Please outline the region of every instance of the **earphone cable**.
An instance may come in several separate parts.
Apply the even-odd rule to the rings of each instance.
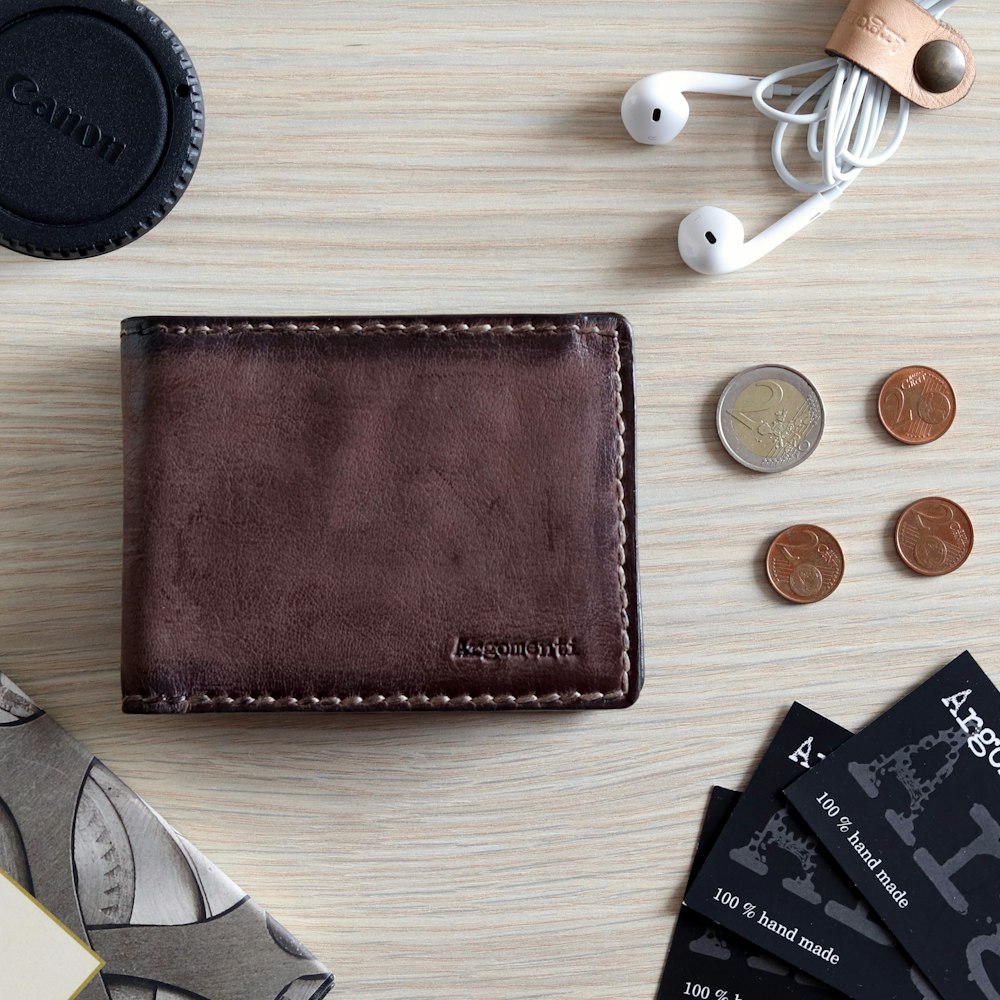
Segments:
[[[885,83],[845,58],[827,57],[780,70],[760,80],[753,95],[754,104],[761,113],[777,122],[772,141],[772,159],[776,172],[789,187],[807,194],[842,191],[854,181],[865,168],[883,164],[899,149],[908,126],[910,102],[896,93]],[[786,164],[784,154],[785,137],[791,125],[806,128],[806,148],[810,159],[820,165],[821,180],[812,181],[798,176]],[[770,88],[780,86],[787,81],[817,73],[822,74],[794,97],[785,109],[775,108],[764,96]],[[939,19],[958,0],[916,0]],[[884,148],[877,152],[895,96],[897,100],[894,133]]]

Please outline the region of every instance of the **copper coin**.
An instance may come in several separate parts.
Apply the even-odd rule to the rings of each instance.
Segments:
[[[910,366],[896,372],[883,384],[878,403],[879,418],[888,433],[900,442],[908,444],[924,444],[941,438],[953,424],[956,411],[956,397],[948,380],[938,372],[925,366]]]
[[[844,557],[839,543],[827,530],[813,525],[796,525],[780,533],[771,544],[766,559],[768,579],[778,593],[790,601],[801,604],[815,603],[831,595],[840,583],[844,572]]]
[[[928,497],[917,501],[908,507],[898,519],[895,531],[895,544],[900,557],[909,568],[924,576],[941,576],[955,571],[967,560],[973,547],[974,535],[972,524],[968,514],[953,501],[939,497]]]

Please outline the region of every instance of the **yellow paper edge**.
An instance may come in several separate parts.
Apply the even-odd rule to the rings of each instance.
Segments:
[[[67,1000],[76,1000],[84,990],[104,968],[106,964],[105,960],[52,914],[30,893],[22,886],[4,872],[0,870],[0,876],[16,889],[38,909],[98,962],[98,966]]]

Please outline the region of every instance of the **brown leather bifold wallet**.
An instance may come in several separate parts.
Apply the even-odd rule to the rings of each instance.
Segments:
[[[622,316],[605,314],[561,316],[287,319],[140,318],[123,323],[122,354],[125,480],[122,682],[125,712],[180,713],[208,711],[619,708],[634,703],[642,683],[635,519],[634,393],[631,331]]]

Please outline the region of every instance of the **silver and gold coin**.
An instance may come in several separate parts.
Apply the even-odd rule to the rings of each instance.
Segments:
[[[802,374],[790,368],[776,365],[762,365],[743,371],[727,385],[720,398],[717,410],[717,426],[720,439],[727,452],[739,463],[752,470],[764,473],[783,472],[798,465],[811,455],[818,445],[824,431],[825,413],[821,397],[813,384]]]

